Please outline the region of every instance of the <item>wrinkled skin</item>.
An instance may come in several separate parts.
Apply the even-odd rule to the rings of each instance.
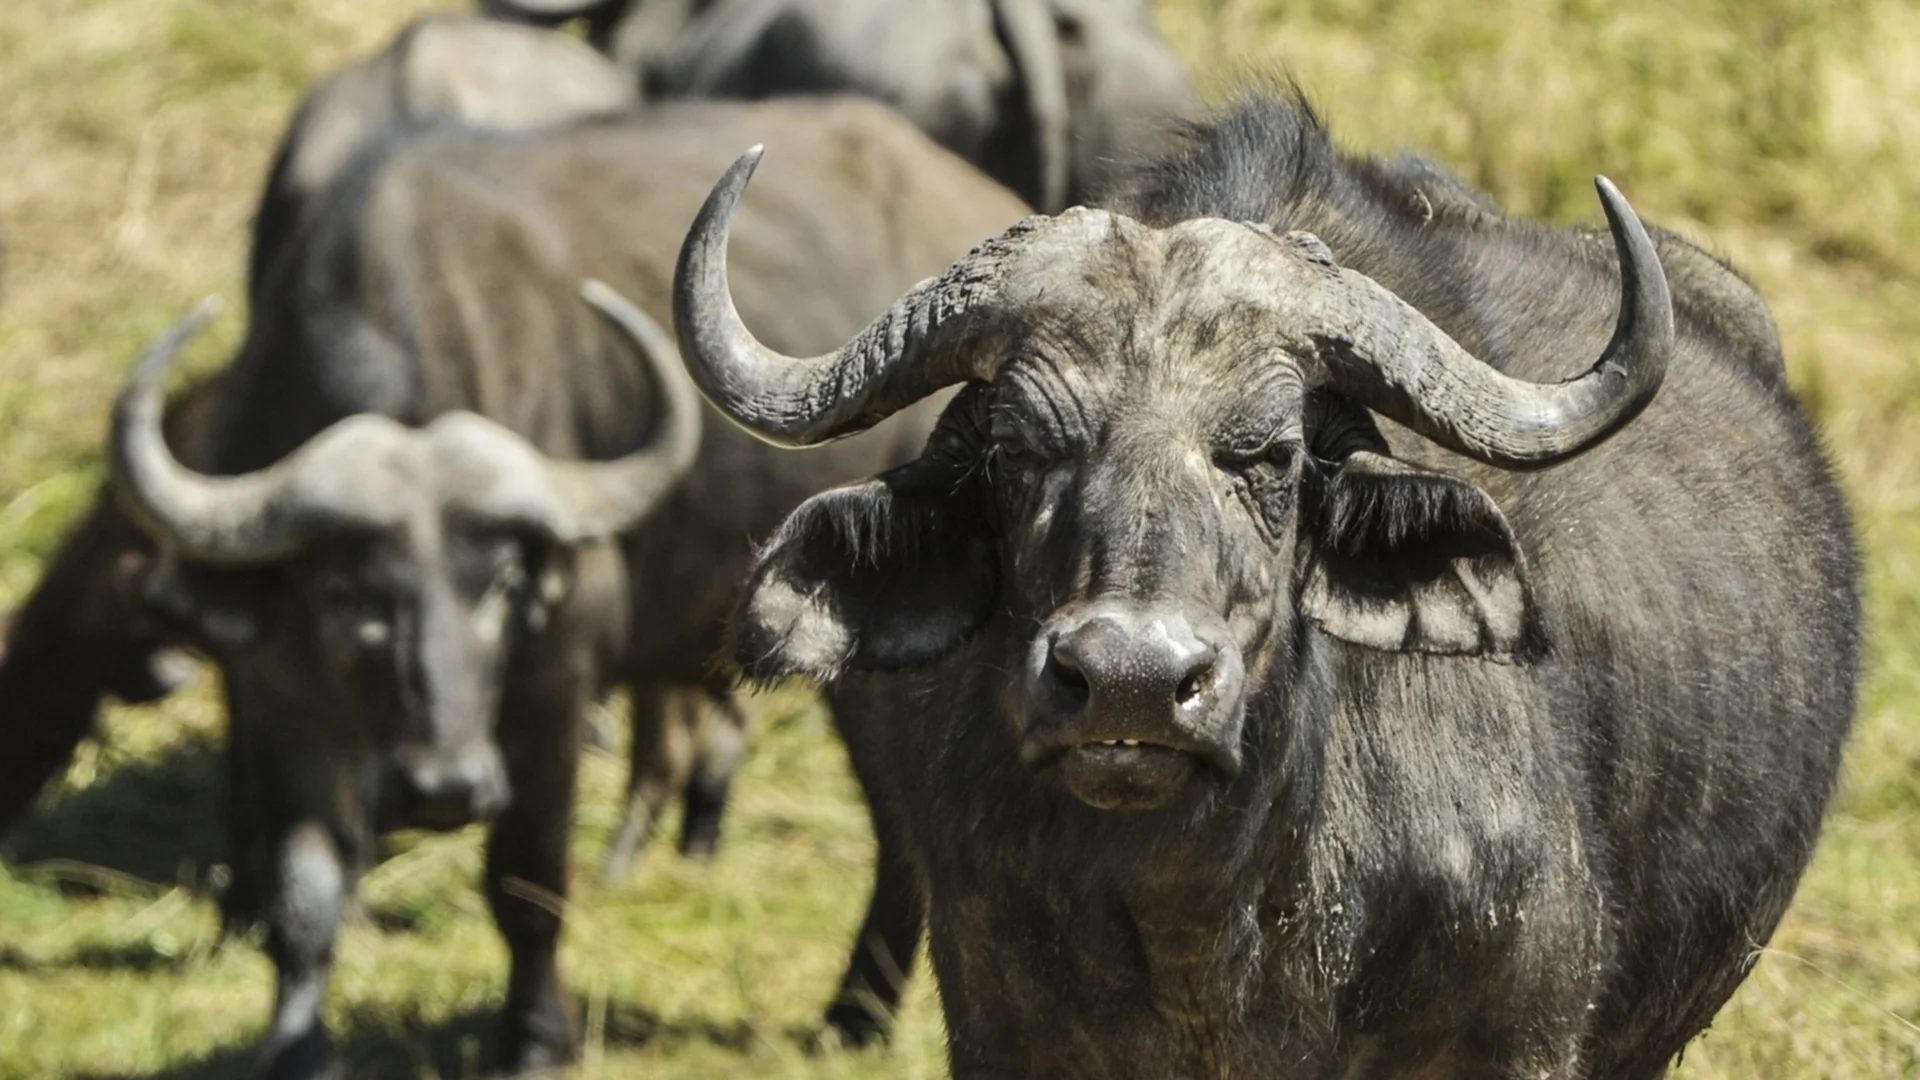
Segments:
[[[224,903],[232,920],[264,919],[280,986],[259,1069],[274,1077],[324,1076],[333,1066],[321,1009],[337,921],[379,829],[492,815],[485,890],[513,958],[506,999],[492,1049],[497,1068],[512,1073],[567,1059],[574,1032],[554,961],[582,710],[595,695],[623,684],[640,700],[714,697],[711,662],[751,545],[807,494],[909,457],[933,418],[930,409],[811,460],[778,454],[724,423],[705,424],[693,473],[643,523],[611,543],[573,544],[522,531],[475,528],[422,501],[418,512],[386,529],[332,534],[279,561],[245,568],[175,559],[150,567],[138,592],[219,663],[230,703],[233,885]],[[344,417],[376,412],[415,427],[459,409],[489,417],[553,459],[612,459],[645,442],[658,422],[658,395],[629,342],[578,298],[580,279],[597,275],[662,318],[674,251],[711,174],[747,139],[790,148],[790,167],[751,211],[767,231],[743,250],[755,323],[794,348],[821,347],[859,327],[894,295],[1025,212],[1020,203],[879,106],[851,100],[751,106],[679,105],[513,139],[431,127],[377,140],[320,197],[316,219],[290,236],[261,236],[253,321],[188,464],[209,474],[245,473],[278,462]],[[737,718],[722,713],[720,732],[700,718],[683,788],[693,804],[687,847],[711,845],[737,744]],[[880,1030],[898,996],[868,999],[843,1021],[857,1037]],[[70,752],[83,722],[22,779],[20,804]],[[72,624],[48,626],[46,648],[77,649]],[[65,580],[86,584],[104,572],[78,553]],[[908,910],[911,934],[888,948],[907,958],[917,943],[918,909]],[[422,772],[448,780],[457,798],[437,798]],[[6,716],[4,731],[31,731],[28,718]]]
[[[1171,146],[1177,124],[1197,110],[1197,98],[1181,64],[1156,30],[1143,0],[616,0],[553,4],[516,0],[484,0],[487,11],[550,25],[575,17],[587,20],[589,40],[639,74],[649,96],[758,99],[799,94],[856,93],[878,98],[899,109],[931,136],[1044,210],[1080,204],[1113,187],[1134,163],[1153,158]]]
[[[922,877],[955,1077],[1653,1077],[1713,1018],[1773,929],[1811,852],[1853,709],[1861,615],[1851,525],[1817,442],[1779,375],[1777,335],[1753,290],[1716,260],[1662,233],[1677,336],[1659,396],[1616,434],[1553,468],[1513,472],[1445,451],[1322,385],[1325,343],[1278,315],[1337,266],[1369,275],[1495,369],[1547,384],[1576,375],[1607,343],[1619,270],[1603,238],[1515,222],[1416,163],[1340,157],[1303,106],[1282,100],[1244,106],[1104,213],[1076,211],[994,271],[999,306],[937,355],[976,377],[947,410],[919,461],[804,503],[762,554],[736,616],[736,661],[754,678],[804,672],[828,679],[845,716],[889,719],[848,732],[858,774]]]

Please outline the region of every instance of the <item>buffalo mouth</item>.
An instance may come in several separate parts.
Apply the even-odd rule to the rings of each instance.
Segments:
[[[1022,760],[1037,772],[1053,772],[1071,795],[1091,807],[1100,810],[1145,811],[1165,808],[1198,782],[1231,780],[1238,772],[1237,755],[1212,746],[1170,744],[1144,737],[1095,738],[1069,740],[1049,739],[1031,740],[1023,747]]]

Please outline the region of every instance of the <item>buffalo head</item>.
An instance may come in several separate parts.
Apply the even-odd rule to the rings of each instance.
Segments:
[[[1597,184],[1619,256],[1623,292],[1614,337],[1599,360],[1563,383],[1538,384],[1505,375],[1477,359],[1397,295],[1339,264],[1315,236],[1211,218],[1156,229],[1114,212],[1081,210],[1023,221],[909,293],[853,341],[830,355],[794,359],[767,350],[743,326],[728,295],[725,254],[730,217],[759,155],[744,156],[712,192],[683,247],[675,288],[675,319],[688,368],[707,399],[738,424],[775,443],[800,447],[854,433],[943,386],[965,382],[919,460],[874,480],[818,495],[794,513],[761,556],[736,617],[736,659],[750,676],[896,669],[938,662],[965,647],[980,669],[1005,671],[1004,706],[1021,759],[1096,808],[1162,807],[1206,777],[1231,778],[1242,768],[1243,723],[1250,695],[1284,683],[1301,618],[1341,640],[1380,650],[1501,656],[1522,647],[1532,626],[1525,561],[1495,500],[1468,481],[1395,460],[1370,416],[1385,415],[1453,451],[1508,470],[1547,467],[1594,446],[1634,418],[1661,385],[1675,334],[1665,277],[1643,226],[1610,182]]]
[[[177,566],[266,570],[272,585],[271,617],[235,616],[217,600],[191,614],[210,627],[203,636],[219,645],[271,656],[281,696],[300,703],[325,722],[327,744],[385,759],[390,811],[403,821],[444,828],[499,811],[510,795],[494,732],[507,666],[517,646],[537,651],[570,591],[576,556],[583,547],[632,529],[690,468],[700,441],[699,398],[670,365],[673,343],[656,324],[597,282],[584,295],[631,338],[648,363],[661,397],[660,421],[648,443],[618,461],[554,460],[502,425],[472,412],[445,412],[417,430],[373,413],[350,416],[323,430],[270,468],[238,476],[201,475],[175,459],[161,435],[162,382],[174,353],[213,313],[206,304],[159,339],[137,363],[115,409],[110,452],[113,481],[122,505]],[[157,598],[193,591],[155,584],[148,591]]]

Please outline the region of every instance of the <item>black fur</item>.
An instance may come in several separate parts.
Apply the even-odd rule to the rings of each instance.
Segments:
[[[1661,392],[1638,419],[1588,453],[1548,470],[1511,474],[1449,454],[1395,426],[1380,435],[1348,404],[1303,399],[1289,359],[1204,291],[1224,287],[1170,226],[1210,216],[1317,234],[1341,265],[1373,276],[1494,367],[1547,383],[1583,371],[1611,335],[1619,272],[1605,235],[1514,221],[1424,161],[1342,155],[1297,94],[1258,97],[1193,132],[1189,149],[1147,173],[1113,208],[1166,232],[1163,281],[1141,276],[1141,239],[1113,242],[1062,268],[1046,309],[1011,315],[1016,350],[973,410],[949,410],[935,444],[972,447],[975,459],[818,496],[763,553],[735,626],[751,671],[815,670],[856,716],[887,719],[849,734],[858,773],[924,888],[955,1077],[1538,1076],[1653,1079],[1727,1000],[1776,924],[1810,855],[1853,713],[1860,631],[1858,563],[1848,513],[1815,436],[1780,376],[1779,345],[1763,301],[1731,269],[1668,233],[1656,238],[1672,286],[1679,341]],[[1081,605],[1104,604],[1228,628],[1246,663],[1236,777],[1199,783],[1159,810],[1097,811],[1021,758],[1022,741],[1047,715],[1031,689],[1035,636]],[[946,612],[915,629],[928,662],[901,672],[859,662],[873,628],[912,622],[919,595],[991,595],[964,626]],[[948,539],[875,546],[873,522],[905,502],[917,537],[935,520]],[[858,585],[886,568],[925,579],[912,594],[890,595]],[[810,619],[771,621],[763,598],[808,596]],[[998,448],[986,434],[996,407],[1031,430]],[[819,641],[852,641],[834,664],[811,665]],[[988,566],[954,554],[992,550]]]

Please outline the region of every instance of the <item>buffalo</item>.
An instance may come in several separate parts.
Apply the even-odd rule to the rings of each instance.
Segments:
[[[1197,107],[1185,69],[1156,30],[1145,0],[482,0],[489,12],[551,26],[578,17],[588,22],[589,39],[638,73],[650,96],[755,99],[794,94],[857,92],[891,103],[944,145],[976,164],[1039,208],[1051,211],[1084,201],[1116,184],[1133,162],[1150,157],[1174,135],[1174,125]]]
[[[780,454],[727,426],[701,423],[694,387],[664,358],[674,343],[642,310],[666,312],[673,254],[712,176],[742,140],[769,137],[790,150],[790,165],[745,212],[763,226],[749,253],[749,305],[789,348],[822,348],[858,328],[897,293],[1027,212],[1016,198],[875,102],[828,99],[760,104],[680,103],[503,134],[457,123],[410,123],[380,132],[307,198],[287,235],[261,237],[247,336],[216,388],[197,441],[183,462],[162,436],[161,386],[170,356],[206,315],[201,311],[161,338],[136,367],[116,410],[110,456],[118,509],[160,552],[124,591],[156,614],[162,639],[189,641],[218,663],[230,709],[232,885],[223,901],[231,920],[264,919],[279,988],[259,1067],[271,1077],[325,1075],[333,1066],[321,1012],[336,923],[377,828],[490,820],[485,891],[513,958],[494,1054],[507,1071],[545,1066],[569,1055],[573,1029],[555,967],[581,713],[597,693],[625,684],[641,713],[669,692],[698,696],[719,685],[710,671],[732,592],[750,562],[751,545],[808,494],[911,456],[934,417],[931,407],[813,461]],[[55,559],[67,588],[110,571],[79,553]],[[38,655],[86,646],[56,624]]]
[[[1646,228],[1611,183],[1597,182],[1607,234],[1514,220],[1425,162],[1341,154],[1307,106],[1285,94],[1257,97],[1211,121],[1107,206],[1024,220],[921,285],[842,348],[804,359],[756,341],[730,300],[726,243],[758,152],[725,172],[686,239],[675,285],[675,322],[687,368],[719,411],[772,443],[797,448],[851,435],[944,387],[961,384],[918,460],[803,503],[761,552],[734,616],[733,657],[750,679],[807,674],[828,682],[869,795],[919,870],[955,1078],[1234,1076],[1658,1077],[1740,983],[1781,916],[1813,848],[1854,710],[1860,643],[1859,566],[1849,516],[1817,438],[1788,387],[1767,307],[1734,270],[1672,234]]]
[[[528,132],[630,108],[639,100],[632,82],[588,47],[561,35],[469,16],[443,14],[423,18],[403,29],[385,50],[331,74],[307,96],[281,143],[256,213],[248,274],[248,294],[256,294],[272,261],[291,239],[310,224],[325,194],[363,153],[410,129],[449,125],[502,132]],[[163,698],[187,678],[191,668],[170,646],[191,636],[191,627],[173,623],[141,593],[156,549],[110,499],[101,499],[66,539],[14,621],[10,653],[0,655],[0,723],[6,730],[9,752],[0,756],[0,835],[23,814],[46,781],[67,763],[78,740],[89,730],[103,694],[137,705]],[[167,440],[182,454],[195,454],[219,399],[219,379],[197,382],[166,412]]]

